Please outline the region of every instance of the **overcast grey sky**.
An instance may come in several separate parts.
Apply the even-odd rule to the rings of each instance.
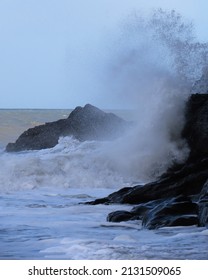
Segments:
[[[91,103],[102,108],[110,108],[115,107],[115,103],[103,94],[102,84],[99,80],[102,76],[102,64],[108,54],[108,42],[119,27],[120,23],[126,19],[128,15],[136,11],[144,13],[153,8],[174,9],[187,19],[193,21],[198,39],[204,41],[208,41],[208,35],[207,31],[208,23],[207,13],[208,9],[208,0],[167,0],[155,0],[151,1],[143,0],[20,0],[0,0],[0,108],[70,108],[87,103]]]

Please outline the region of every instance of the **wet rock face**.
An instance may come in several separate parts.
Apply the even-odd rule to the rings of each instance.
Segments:
[[[143,186],[142,185],[138,185],[131,188],[124,188],[111,194],[107,197],[98,199],[88,203],[94,205],[104,203],[109,204],[109,203],[136,204],[142,205],[145,203],[149,203],[155,201],[159,201],[177,197],[181,195],[187,197],[197,195],[201,192],[202,188],[208,177],[208,158],[206,158],[194,163],[185,164],[178,169],[168,172],[161,177],[157,181],[149,183]]]
[[[186,112],[186,123],[182,134],[188,143],[190,148],[190,156],[184,164],[174,166],[161,176],[157,181],[149,183],[143,186],[138,185],[131,188],[124,188],[111,194],[107,197],[90,202],[90,204],[111,203],[131,204],[135,205],[130,212],[122,211],[111,212],[108,217],[108,221],[118,222],[126,220],[141,220],[144,227],[150,229],[155,229],[166,226],[189,226],[191,225],[208,226],[208,94],[196,94],[191,96],[187,103]]]
[[[112,212],[107,216],[107,221],[112,222],[118,222],[132,220],[141,220],[144,228],[151,229],[155,229],[166,226],[184,226],[197,225],[199,224],[198,209],[198,204],[192,202],[188,197],[180,196],[175,198],[169,199],[157,200],[150,202],[141,204],[135,207],[130,211],[118,211]]]
[[[38,150],[42,149],[51,148],[55,146],[58,142],[60,136],[72,136],[82,141],[87,140],[109,140],[117,137],[123,133],[124,131],[130,124],[122,119],[111,113],[106,113],[99,109],[89,104],[88,104],[83,107],[78,107],[73,110],[67,119],[63,119],[53,122],[47,123],[43,125],[37,126],[26,131],[19,137],[15,143],[9,143],[6,148],[6,152],[14,152],[28,150]]]
[[[202,226],[207,226],[208,224],[208,180],[207,180],[203,187],[202,191],[201,191],[198,203],[199,207],[199,225]]]
[[[165,201],[152,209],[145,214],[142,220],[143,224],[143,226],[149,229],[153,229],[158,228],[165,226],[185,226],[194,225],[198,224],[198,205],[188,200],[177,202],[177,198],[175,201]]]
[[[114,211],[116,212],[112,212],[108,214],[107,221],[114,222],[118,222],[131,220],[134,216],[133,214],[127,211]]]

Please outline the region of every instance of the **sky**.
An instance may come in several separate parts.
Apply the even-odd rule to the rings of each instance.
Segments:
[[[110,42],[116,33],[121,32],[120,25],[132,14],[136,12],[143,14],[147,13],[154,8],[174,9],[181,14],[184,18],[193,22],[196,35],[200,41],[207,42],[208,38],[207,28],[208,24],[208,0],[202,0],[168,0],[156,0],[150,1],[140,0],[15,0],[0,0],[0,108],[72,108],[89,103],[99,107],[109,109],[121,106],[111,93],[105,94],[107,87],[103,87],[104,75],[103,68],[112,46]]]

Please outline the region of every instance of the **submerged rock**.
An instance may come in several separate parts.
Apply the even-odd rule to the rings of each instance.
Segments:
[[[6,152],[14,152],[28,150],[38,150],[42,149],[51,148],[58,144],[59,136],[68,136],[70,135],[82,141],[87,140],[109,140],[117,137],[122,134],[124,130],[128,127],[129,123],[120,118],[112,113],[106,113],[99,109],[89,104],[88,104],[83,107],[78,107],[73,110],[67,119],[63,119],[53,122],[47,123],[43,125],[38,126],[29,129],[19,136],[15,143],[9,143],[6,147]]]

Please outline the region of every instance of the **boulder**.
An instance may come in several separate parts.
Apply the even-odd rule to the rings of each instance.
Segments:
[[[165,200],[167,201],[165,201],[149,211],[146,212],[142,220],[143,226],[149,229],[154,229],[166,226],[183,226],[198,225],[198,205],[188,200],[178,202],[173,200],[174,201]]]
[[[114,211],[116,212],[112,212],[108,214],[107,221],[114,222],[118,222],[130,220],[133,218],[133,214],[127,211]]]
[[[130,124],[117,116],[111,113],[106,113],[99,109],[89,104],[88,104],[83,107],[78,107],[73,110],[67,119],[63,119],[53,122],[47,123],[43,125],[38,126],[29,129],[19,136],[15,143],[9,143],[6,147],[6,152],[15,152],[27,150],[38,150],[42,149],[51,148],[58,144],[59,137],[63,136],[67,136],[71,135],[81,141],[88,140],[110,140],[115,138],[121,135],[128,126]]]
[[[144,216],[145,216],[147,212],[155,207],[159,204],[159,201],[157,200],[155,201],[153,201],[146,203],[141,204],[137,206],[133,207],[131,211],[126,211],[120,210],[112,212],[108,215],[107,220],[107,221],[114,222],[118,222],[130,220],[142,220]]]
[[[141,204],[133,208],[130,212],[121,210],[115,211],[110,213],[107,218],[107,221],[112,222],[119,222],[131,220],[142,220],[142,224],[144,228],[151,229],[155,229],[166,226],[184,226],[197,225],[199,224],[198,211],[198,204],[191,201],[188,197],[183,196],[179,196],[175,198],[157,200],[146,203]]]
[[[109,203],[140,204],[157,200],[163,199],[167,199],[179,196],[180,195],[187,196],[191,196],[196,195],[200,193],[208,177],[208,158],[200,160],[194,164],[193,163],[185,164],[178,170],[170,172],[169,171],[156,181],[147,184],[143,186],[141,185],[137,185],[133,187],[123,188],[111,194],[107,197],[98,199],[94,201],[87,203],[94,205],[102,203],[109,204]]]

